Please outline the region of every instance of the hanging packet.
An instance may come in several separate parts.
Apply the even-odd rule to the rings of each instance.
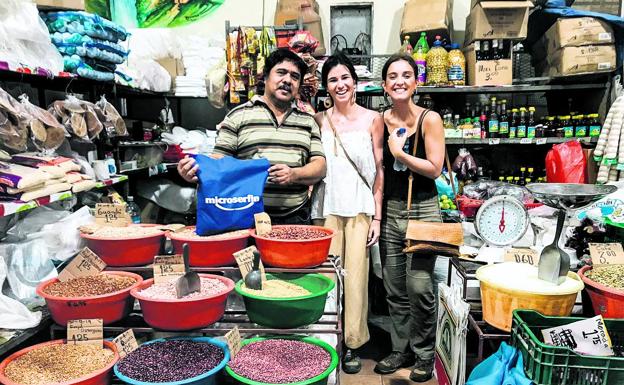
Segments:
[[[250,228],[254,223],[254,214],[264,211],[263,201],[262,197],[270,163],[267,159],[239,160],[232,157],[226,157],[219,159],[213,159],[204,155],[196,155],[195,159],[199,167],[197,175],[199,180],[197,199],[197,220],[196,233],[202,236],[234,230]]]

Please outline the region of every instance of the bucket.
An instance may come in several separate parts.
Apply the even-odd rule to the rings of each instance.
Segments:
[[[148,265],[153,262],[154,256],[158,255],[161,247],[162,240],[165,235],[165,231],[154,235],[134,237],[119,239],[108,239],[89,234],[80,234],[86,241],[86,246],[99,256],[108,266],[119,267]],[[146,227],[154,225],[139,225]]]
[[[619,319],[624,318],[624,291],[611,288],[592,280],[585,275],[588,271],[592,270],[592,266],[584,266],[578,273],[585,284],[585,288],[590,298],[595,315],[601,315],[606,318],[615,318]]]
[[[186,236],[182,233],[169,232],[167,237],[171,239],[175,254],[182,254],[182,247],[185,242],[189,247],[189,260],[191,266],[202,267],[213,267],[230,266],[236,263],[233,253],[241,250],[247,247],[249,234],[241,234],[226,238],[217,239],[190,237]],[[195,229],[192,226],[186,229]]]

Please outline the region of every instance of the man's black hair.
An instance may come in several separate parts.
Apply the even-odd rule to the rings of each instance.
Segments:
[[[267,57],[264,68],[263,73],[264,79],[268,78],[270,71],[277,65],[285,61],[289,61],[293,63],[298,69],[301,75],[299,85],[301,85],[303,81],[304,76],[307,72],[308,68],[307,64],[296,54],[289,50],[285,48],[281,48],[274,51]]]

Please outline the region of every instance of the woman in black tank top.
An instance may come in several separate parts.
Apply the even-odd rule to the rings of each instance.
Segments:
[[[445,151],[444,132],[441,118],[437,113],[423,109],[415,104],[412,99],[416,86],[417,67],[412,58],[406,55],[392,55],[385,64],[382,73],[384,89],[392,101],[392,107],[383,113],[385,139],[384,158],[384,202],[380,244],[383,266],[383,277],[391,321],[392,353],[378,363],[375,369],[378,373],[389,374],[400,368],[415,365],[409,378],[417,382],[427,382],[432,376],[434,353],[436,317],[436,300],[433,277],[433,272],[436,260],[436,255],[415,255],[403,253],[408,218],[426,221],[441,221],[441,217],[435,184],[435,180],[441,173]],[[409,172],[414,174],[411,206],[408,214],[407,201]],[[416,156],[411,155],[417,141]],[[401,134],[399,128],[404,128],[405,133]]]

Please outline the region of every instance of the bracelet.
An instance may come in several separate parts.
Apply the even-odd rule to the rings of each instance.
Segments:
[[[373,222],[374,220],[378,221],[381,221],[381,219],[377,218],[372,218]]]

